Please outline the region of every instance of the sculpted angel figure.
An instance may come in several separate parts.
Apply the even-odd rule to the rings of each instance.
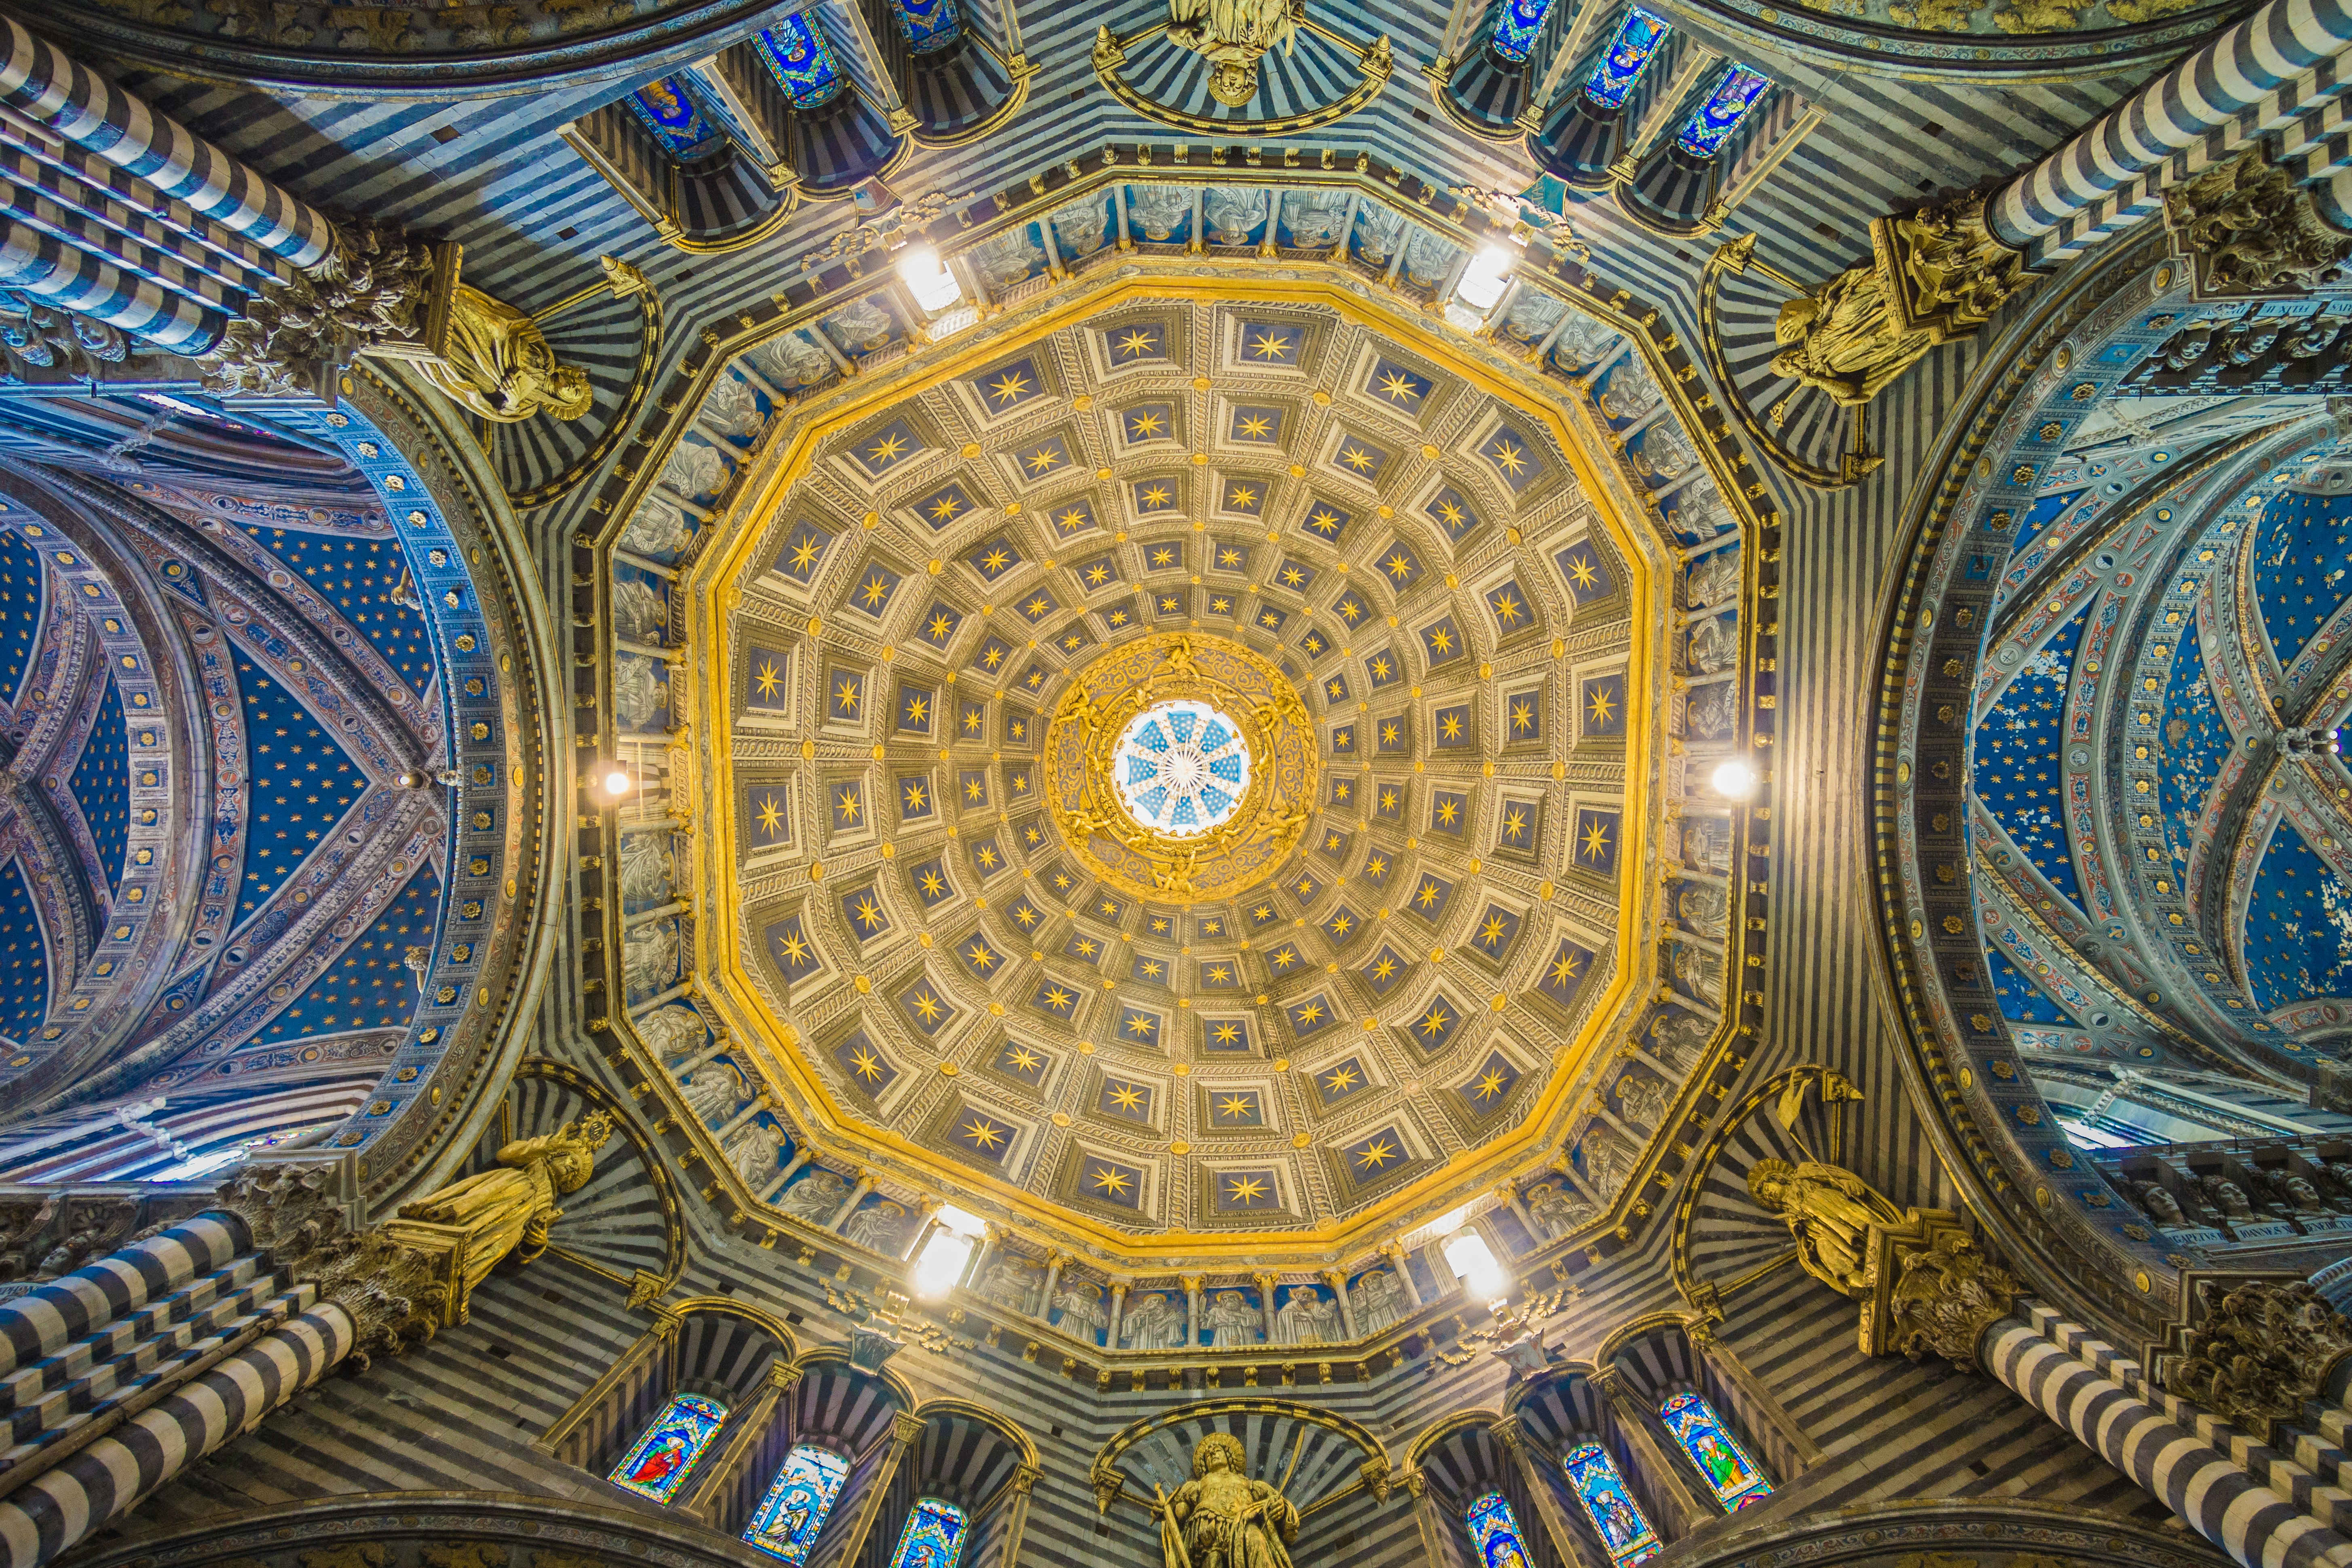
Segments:
[[[465,284],[458,284],[451,300],[450,341],[446,361],[426,363],[426,375],[453,401],[479,416],[497,423],[517,423],[542,411],[562,420],[578,419],[589,410],[593,396],[584,370],[559,363],[535,319]]]
[[[1278,46],[1287,54],[1305,9],[1299,0],[1170,0],[1171,22],[1165,37],[1172,43],[1202,55],[1212,63],[1211,94],[1220,102],[1234,108],[1247,104],[1255,94],[1259,58]]]
[[[1764,1210],[1782,1215],[1797,1241],[1800,1262],[1806,1271],[1849,1296],[1858,1297],[1866,1289],[1867,1233],[1872,1225],[1894,1225],[1902,1219],[1899,1210],[1856,1175],[1839,1167],[1808,1161],[1798,1163],[1767,1158],[1750,1171],[1747,1184],[1752,1197]]]
[[[593,1173],[593,1156],[613,1133],[611,1120],[598,1111],[551,1134],[510,1142],[498,1150],[496,1168],[475,1173],[399,1210],[401,1217],[465,1228],[463,1291],[469,1294],[500,1259],[511,1252],[521,1263],[532,1261],[547,1249],[551,1225],[562,1216],[555,1200],[583,1188]]]
[[[1242,1442],[1229,1434],[1215,1433],[1202,1439],[1194,1450],[1192,1478],[1163,1501],[1161,1531],[1164,1568],[1292,1568],[1287,1544],[1297,1538],[1299,1511],[1275,1486],[1247,1477]]]

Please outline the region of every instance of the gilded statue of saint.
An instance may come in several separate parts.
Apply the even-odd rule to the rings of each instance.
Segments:
[[[1800,1260],[1806,1271],[1849,1296],[1859,1297],[1867,1289],[1868,1227],[1900,1223],[1902,1213],[1859,1177],[1837,1166],[1811,1162],[1796,1163],[1768,1158],[1750,1170],[1747,1185],[1760,1207],[1783,1216],[1797,1242]]]
[[[497,1167],[475,1173],[399,1210],[400,1216],[466,1230],[464,1291],[470,1292],[509,1251],[521,1262],[530,1262],[546,1250],[550,1226],[562,1215],[556,1198],[581,1189],[593,1174],[594,1153],[612,1134],[610,1120],[600,1111],[548,1135],[509,1142],[497,1151]]]
[[[1772,362],[1774,373],[1827,392],[1840,406],[1868,404],[1883,387],[1906,372],[1931,345],[1927,333],[1903,331],[1875,268],[1866,264],[1850,268],[1811,291],[1783,302],[1775,321],[1774,339],[1782,347]]]
[[[1293,1568],[1286,1544],[1297,1538],[1300,1512],[1272,1485],[1247,1478],[1242,1442],[1229,1434],[1215,1433],[1202,1438],[1194,1448],[1192,1478],[1162,1501],[1161,1531],[1164,1568]]]
[[[537,320],[469,286],[458,284],[450,303],[449,345],[443,361],[425,363],[428,376],[439,389],[465,409],[496,423],[517,423],[542,411],[561,419],[576,419],[588,412],[593,397],[586,374],[578,367],[559,363]]]
[[[1290,54],[1296,31],[1305,17],[1302,0],[1170,0],[1170,23],[1166,36],[1172,44],[1202,55],[1212,65],[1210,90],[1217,101],[1235,108],[1247,104],[1256,93],[1259,58],[1276,47]]]

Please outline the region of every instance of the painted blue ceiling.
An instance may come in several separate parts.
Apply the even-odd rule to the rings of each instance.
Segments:
[[[2179,641],[2165,690],[2159,734],[2163,763],[2159,776],[2159,800],[2167,842],[2177,868],[2184,874],[2204,803],[2232,745],[2232,736],[2215,702],[2205,672],[2198,626],[2191,618]]]
[[[366,780],[343,748],[286,690],[249,659],[238,657],[236,673],[244,695],[250,805],[238,910],[240,925],[290,875],[359,797]]]
[[[416,612],[391,598],[407,568],[397,539],[342,536],[248,526],[247,532],[305,580],[354,627],[365,635],[380,654],[420,695],[430,683],[434,670],[433,650],[426,628]]]
[[[108,674],[89,733],[68,785],[90,830],[101,875],[93,889],[100,908],[107,907],[121,879],[127,848],[128,825],[128,737],[122,701],[111,676]]]
[[[2039,532],[2062,515],[2084,492],[2080,489],[2042,496],[2036,499],[2019,523],[2017,538],[2013,549],[2012,559],[2025,554]]]
[[[2277,495],[2263,508],[2262,531],[2255,546],[2252,583],[2263,621],[2281,663],[2289,663],[2352,589],[2352,495],[2324,496],[2289,492]]]
[[[2269,1012],[2306,998],[2352,995],[2352,893],[2287,822],[2275,829],[2257,870],[2248,910],[2244,951],[2246,975],[2258,1005]]]
[[[2074,664],[2090,613],[2089,600],[2021,668],[1979,725],[1974,740],[1972,786],[1977,796],[2045,878],[2070,900],[2080,901],[2064,820],[2063,768],[2061,759],[2064,702]]]
[[[19,1044],[31,1038],[46,1018],[49,994],[49,963],[38,916],[20,861],[12,858],[0,870],[0,1033]]]
[[[0,533],[0,703],[13,702],[38,641],[42,605],[42,568],[39,555],[14,530]]]
[[[433,945],[442,888],[438,873],[430,863],[421,866],[374,924],[346,948],[341,958],[269,1025],[253,1043],[263,1044],[367,1028],[406,1027],[417,1002],[415,976],[403,963],[407,947]]]
[[[1988,972],[2001,1016],[2016,1023],[2063,1024],[2074,1022],[2069,1014],[2016,967],[2004,951],[1989,943],[1986,948]]]

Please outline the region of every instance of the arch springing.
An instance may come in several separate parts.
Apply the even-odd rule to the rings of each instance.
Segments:
[[[1706,1480],[1726,1511],[1736,1511],[1769,1495],[1771,1488],[1759,1468],[1732,1436],[1706,1399],[1693,1391],[1671,1395],[1660,1407],[1660,1417]]]
[[[1525,1568],[1530,1563],[1514,1510],[1500,1492],[1491,1490],[1476,1498],[1465,1511],[1465,1522],[1484,1568]]]
[[[956,1568],[969,1520],[963,1510],[940,1499],[928,1496],[919,1498],[908,1516],[890,1561],[890,1568]]]
[[[705,1394],[683,1394],[673,1396],[608,1477],[616,1484],[663,1503],[670,1502],[687,1476],[723,1425],[727,1413],[727,1405]]]
[[[1609,1455],[1598,1441],[1584,1441],[1568,1453],[1561,1461],[1574,1491],[1609,1553],[1613,1568],[1630,1568],[1655,1554],[1662,1548],[1659,1537],[1640,1508]]]
[[[794,1565],[806,1563],[839,1494],[849,1467],[846,1458],[827,1449],[803,1443],[791,1449],[741,1537],[755,1547]]]

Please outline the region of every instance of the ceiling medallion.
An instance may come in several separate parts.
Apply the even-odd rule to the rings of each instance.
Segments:
[[[1076,674],[1046,733],[1045,774],[1048,803],[1064,838],[1094,874],[1135,897],[1191,901],[1234,897],[1277,870],[1302,836],[1310,812],[1318,769],[1311,716],[1287,679],[1272,663],[1237,642],[1210,634],[1164,634],[1119,645]]]

